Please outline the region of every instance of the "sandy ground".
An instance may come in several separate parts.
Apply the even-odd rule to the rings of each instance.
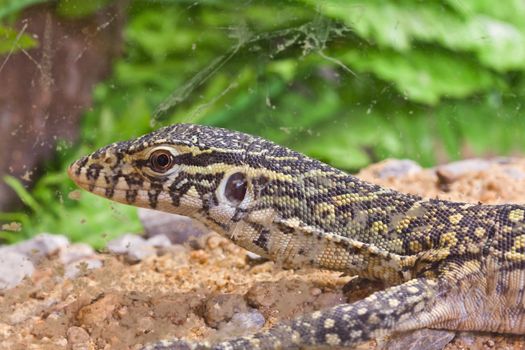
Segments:
[[[191,339],[220,339],[248,333],[260,327],[260,315],[265,319],[264,329],[278,321],[366,296],[374,290],[374,286],[365,285],[345,296],[342,288],[351,278],[335,273],[306,269],[295,271],[282,269],[270,262],[257,262],[247,258],[246,251],[211,233],[190,244],[170,246],[161,255],[148,258],[138,263],[128,263],[123,257],[104,253],[96,254],[103,262],[102,268],[91,270],[86,269],[75,279],[64,278],[64,267],[54,255],[42,263],[32,277],[17,287],[3,292],[0,296],[0,349],[138,349],[142,345],[162,338],[183,337]],[[397,163],[385,162],[371,166],[358,174],[361,178],[404,191],[426,196],[473,202],[494,203],[525,203],[525,159],[513,159],[482,165],[463,164],[459,167],[420,170],[415,167],[399,171]],[[525,336],[509,336],[486,334],[458,333],[445,349],[525,349]],[[360,345],[358,349],[395,348],[381,340]]]

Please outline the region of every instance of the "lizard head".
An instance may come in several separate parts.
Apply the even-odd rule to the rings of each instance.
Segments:
[[[364,244],[344,237],[351,234],[357,237],[361,228],[366,229],[369,219],[360,220],[358,215],[369,210],[378,191],[377,187],[360,182],[345,173],[320,162],[261,138],[220,128],[187,124],[178,124],[166,127],[132,140],[114,143],[76,161],[68,169],[69,176],[81,187],[100,196],[123,203],[193,217],[244,248],[289,266],[301,266],[305,264],[334,269],[346,269],[351,271],[362,264],[362,254],[354,252],[365,248]]]
[[[114,143],[74,162],[68,169],[69,176],[81,187],[100,196],[123,203],[194,217],[220,231],[229,231],[232,225],[239,221],[255,208],[262,209],[265,205],[262,197],[270,191],[283,196],[286,189],[278,184],[290,183],[306,164],[301,155],[264,139],[242,133],[219,128],[187,124],[175,124],[161,129],[133,140]],[[293,200],[293,193],[289,193],[289,200]]]

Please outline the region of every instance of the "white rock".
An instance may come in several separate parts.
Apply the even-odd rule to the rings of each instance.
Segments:
[[[159,234],[152,237],[148,238],[146,242],[149,246],[158,247],[168,247],[172,245],[172,244],[170,240],[166,235],[162,234]]]
[[[137,235],[131,234],[126,234],[115,239],[108,242],[107,247],[109,251],[115,254],[127,254],[130,250],[136,248],[134,247],[145,245],[145,239]]]
[[[26,255],[11,251],[5,251],[0,254],[0,289],[7,289],[12,288],[19,284],[26,276],[30,276],[35,271],[34,266],[30,259]]]
[[[27,256],[33,263],[38,263],[43,257],[48,256],[58,251],[58,250],[66,248],[69,244],[68,238],[62,235],[57,235],[46,233],[42,233],[28,240],[8,246],[4,246],[0,248],[0,256],[8,252],[14,252]]]
[[[153,246],[147,244],[144,244],[140,245],[134,245],[127,253],[127,259],[132,262],[135,262],[140,261],[150,256],[156,255],[157,251]]]
[[[84,259],[77,261],[67,265],[65,269],[65,273],[64,274],[66,278],[72,279],[77,277],[82,271],[94,269],[101,268],[103,264],[101,260],[94,258],[90,259]]]
[[[479,158],[473,158],[471,159],[467,159],[454,162],[438,166],[436,169],[441,172],[445,172],[448,176],[455,177],[461,176],[463,174],[469,172],[480,171],[488,169],[494,163],[488,160]]]
[[[94,255],[95,253],[94,249],[90,245],[82,243],[75,243],[61,250],[59,254],[60,261],[64,264],[68,264],[78,260],[90,257]]]
[[[406,159],[386,159],[382,164],[384,165],[378,171],[377,175],[379,178],[383,178],[400,177],[409,175],[421,171],[422,167],[416,162],[412,160]]]
[[[244,312],[235,313],[229,322],[223,323],[219,326],[219,330],[224,334],[233,335],[239,335],[244,334],[247,332],[255,332],[259,330],[263,327],[265,323],[265,318],[258,310],[252,309],[250,311]]]

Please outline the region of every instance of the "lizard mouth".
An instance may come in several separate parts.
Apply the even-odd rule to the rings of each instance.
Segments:
[[[148,191],[149,185],[146,181],[138,183],[136,174],[129,174],[116,177],[110,175],[114,172],[108,167],[95,162],[89,165],[89,160],[82,158],[70,165],[67,170],[68,175],[75,183],[79,187],[93,194],[125,204],[133,205],[141,207],[148,207]]]
[[[107,182],[106,178],[106,173],[103,167],[99,166],[85,166],[86,160],[83,158],[68,166],[67,172],[70,179],[81,188],[88,191],[101,196],[115,200],[120,201],[120,197],[125,197],[127,192],[132,190],[125,181],[118,181],[113,184]]]

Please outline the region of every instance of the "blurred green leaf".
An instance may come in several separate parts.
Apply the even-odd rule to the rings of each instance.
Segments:
[[[49,0],[0,0],[0,20],[10,15],[17,13],[25,8],[35,4],[51,1]]]
[[[9,185],[16,193],[23,203],[33,210],[37,214],[43,214],[42,208],[28,191],[24,187],[20,181],[15,178],[11,176],[7,175],[3,179],[7,185]]]
[[[22,49],[29,49],[37,46],[38,42],[26,33],[22,32],[18,32],[13,29],[8,27],[0,26],[0,54],[7,54],[11,52],[16,52]]]
[[[466,5],[455,0],[448,3],[454,3],[452,8],[438,2],[418,2],[414,1],[388,2],[373,0],[365,2],[357,0],[329,0],[319,3],[313,0],[303,0],[316,6],[322,13],[341,20],[367,40],[384,48],[390,48],[402,52],[410,51],[417,42],[436,43],[450,50],[475,52],[484,64],[498,70],[507,70],[525,67],[525,22],[522,15],[520,20],[516,15],[525,13],[525,7],[521,1],[512,1],[503,6],[493,2],[473,1]],[[505,10],[498,10],[504,6]],[[512,18],[517,20],[504,20]]]
[[[497,81],[496,76],[490,71],[478,65],[467,57],[463,57],[449,52],[429,48],[431,49],[413,49],[409,53],[403,54],[394,51],[373,49],[367,50],[348,50],[339,58],[360,72],[372,72],[382,79],[394,82],[400,92],[404,93],[409,100],[435,105],[442,97],[453,98],[463,98],[493,87]]]

